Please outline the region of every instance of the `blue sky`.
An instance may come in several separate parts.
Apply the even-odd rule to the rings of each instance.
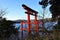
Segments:
[[[9,8],[6,10],[7,14],[3,17],[6,17],[7,20],[12,20],[23,19],[27,19],[27,16],[24,12],[26,11],[22,8],[22,4],[24,4],[33,9],[39,12],[38,15],[42,15],[43,11],[42,6],[37,3],[40,3],[38,2],[42,0],[40,0],[0,0],[0,9],[4,9]],[[49,11],[49,6],[48,6],[45,11],[45,18],[50,18],[51,17],[51,13]],[[33,15],[32,17],[31,15],[31,19],[34,19]]]

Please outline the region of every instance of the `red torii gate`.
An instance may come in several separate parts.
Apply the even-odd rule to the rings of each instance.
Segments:
[[[25,12],[27,15],[28,21],[27,19],[28,25],[28,33],[30,33],[30,22],[31,24],[30,19],[30,15],[33,15],[35,18],[36,30],[37,33],[38,31],[38,25],[37,16],[38,12],[30,8],[23,4],[22,7],[27,11]]]
[[[28,7],[24,4],[22,6],[26,11],[25,12],[27,15],[28,20],[25,22],[24,21],[20,22],[21,26],[20,24],[20,30],[22,30],[21,36],[22,35],[21,37],[22,39],[23,40],[23,30],[26,30],[28,29],[28,33],[30,34],[31,30],[31,24],[35,24],[35,29],[34,28],[32,29],[36,30],[36,34],[37,33],[41,30],[38,29],[39,25],[39,23],[45,24],[44,23],[43,21],[39,22],[37,19],[37,16],[38,12]],[[35,19],[34,22],[31,22],[30,19],[30,15],[33,15]],[[23,28],[23,24],[28,24],[28,27],[27,29],[25,28]],[[44,30],[44,26],[42,26],[43,31]]]

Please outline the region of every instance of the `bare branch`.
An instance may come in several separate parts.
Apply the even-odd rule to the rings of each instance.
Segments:
[[[8,9],[2,10],[1,8],[0,13],[0,17],[4,16],[6,14],[6,10]]]

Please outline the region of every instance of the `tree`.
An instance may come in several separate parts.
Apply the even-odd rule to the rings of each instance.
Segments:
[[[52,14],[53,19],[54,18],[60,15],[59,12],[60,14],[60,0],[50,0],[49,2],[51,5],[50,10]]]
[[[3,19],[3,20],[0,21],[0,36],[1,40],[3,39],[6,40],[3,38],[8,38],[13,34],[16,36],[18,36],[18,29],[14,27],[16,26],[13,26],[14,21],[13,23],[13,21]]]
[[[48,0],[42,0],[42,1],[38,3],[43,6],[42,7],[42,8],[46,8],[48,4]]]
[[[52,18],[54,19],[53,22],[56,18],[56,17],[60,16],[60,4],[60,0],[49,0],[48,4],[49,2],[50,6],[51,4],[50,11],[52,14]],[[54,34],[57,34],[55,36],[55,40],[60,40],[58,37],[59,35],[60,29],[59,31],[60,27],[60,17],[58,19],[58,25],[54,26]],[[45,1],[46,3],[48,0],[43,0],[39,3],[44,6],[44,3],[46,5]]]
[[[3,40],[3,39],[5,40],[4,38],[9,38],[11,34],[12,35],[12,34],[17,35],[18,34],[18,29],[17,28],[15,28],[15,26],[13,26],[14,22],[9,20],[6,20],[6,18],[2,18],[3,15],[5,15],[5,11],[2,11],[2,10],[0,12],[0,16],[1,18],[0,18],[1,20],[0,20],[0,37],[1,39],[0,40]],[[2,18],[2,19],[1,18]]]
[[[4,16],[6,14],[6,10],[8,9],[3,10],[2,8],[0,11],[0,18]]]

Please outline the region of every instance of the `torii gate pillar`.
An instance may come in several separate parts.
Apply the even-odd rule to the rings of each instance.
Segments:
[[[37,14],[35,14],[35,20],[36,28],[36,32],[38,32],[38,25]]]
[[[27,14],[28,22],[28,33],[30,33],[30,12],[28,10]]]
[[[38,29],[37,18],[37,14],[38,12],[34,10],[33,10],[25,5],[23,3],[22,7],[27,11],[25,13],[27,14],[28,22],[28,33],[30,33],[30,15],[31,15],[35,16],[35,20],[36,30],[38,33]]]

